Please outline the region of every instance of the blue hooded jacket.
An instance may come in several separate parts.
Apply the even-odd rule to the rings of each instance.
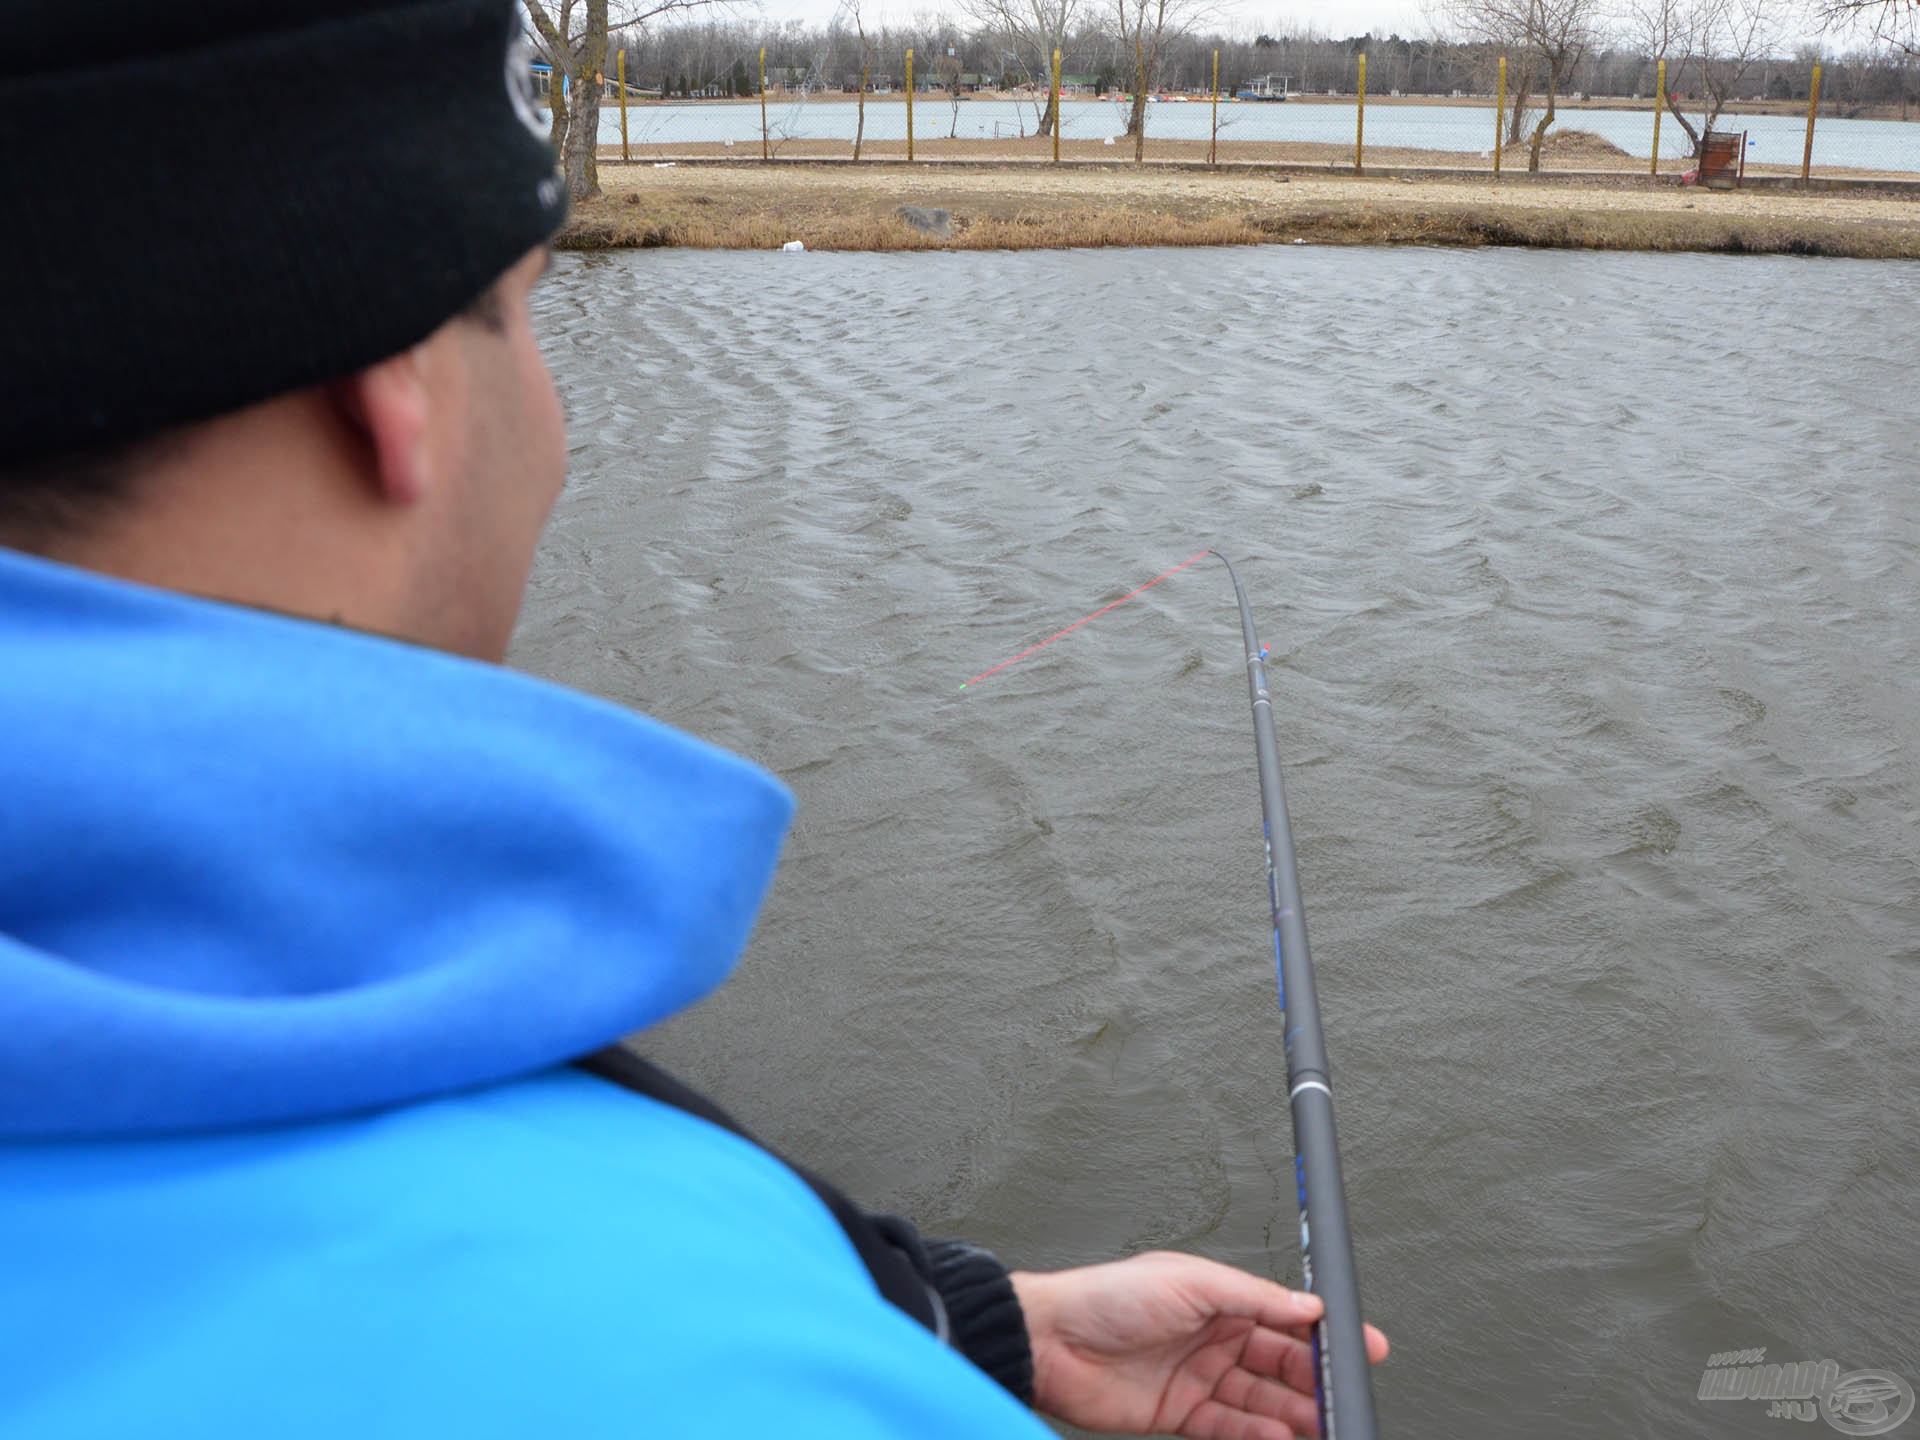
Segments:
[[[1048,1433],[1001,1389],[879,1297],[843,1232],[798,1176],[750,1143],[682,1112],[559,1066],[690,1005],[722,983],[744,945],[792,806],[783,788],[750,764],[621,709],[495,668],[299,620],[148,590],[0,549],[0,1434],[34,1437],[276,1435],[959,1437]]]

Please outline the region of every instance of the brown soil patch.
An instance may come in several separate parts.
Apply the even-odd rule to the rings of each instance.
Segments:
[[[1624,149],[1592,131],[1555,128],[1542,141],[1542,159],[1555,161],[1553,168],[1610,168],[1630,166],[1645,169],[1647,163],[1631,155]],[[1522,142],[1506,147],[1503,153],[1503,165],[1510,163],[1510,158],[1517,154],[1524,160],[1530,151],[1530,143]]]

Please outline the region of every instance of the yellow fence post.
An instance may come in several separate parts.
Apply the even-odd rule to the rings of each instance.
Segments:
[[[1218,76],[1219,68],[1219,51],[1215,49],[1212,58],[1211,128],[1209,154],[1209,166],[1217,165],[1218,102],[1219,94]]]
[[[759,50],[759,94],[762,117],[762,139],[763,161],[770,159],[770,149],[767,113],[765,67],[765,47]]]
[[[1052,133],[1052,161],[1058,165],[1060,159],[1060,149],[1062,118],[1060,107],[1061,85],[1061,51],[1056,48],[1052,55],[1052,74],[1051,97],[1053,124]]]
[[[913,98],[914,94],[913,63],[913,50],[909,47],[905,53],[906,126],[907,160],[912,163],[914,156]]]
[[[1814,138],[1816,114],[1821,81],[1822,69],[1821,64],[1815,63],[1812,72],[1806,134],[1801,177],[1803,184],[1810,184],[1810,175]]]
[[[1364,113],[1366,98],[1366,80],[1367,58],[1364,52],[1358,56],[1358,75],[1356,121],[1356,143],[1354,167],[1356,174],[1362,173],[1363,167],[1364,132]]]
[[[1499,179],[1505,128],[1505,107],[1507,88],[1507,57],[1501,56],[1498,63],[1498,81],[1496,117],[1496,129],[1493,153],[1493,174],[1495,179]]]
[[[617,75],[620,92],[620,107],[623,162],[630,161],[627,103],[626,51],[623,47],[618,53],[617,62]]]
[[[1666,105],[1666,62],[1663,58],[1658,61],[1652,148],[1652,157],[1650,163],[1650,175],[1657,177],[1662,113]]]

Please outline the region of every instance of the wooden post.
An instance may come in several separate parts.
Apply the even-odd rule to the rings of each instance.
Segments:
[[[623,163],[630,161],[630,154],[628,124],[626,66],[626,51],[623,47],[618,53],[617,62],[617,75],[620,92],[620,109]]]
[[[1801,178],[1804,184],[1810,184],[1810,173],[1814,139],[1816,113],[1821,82],[1822,66],[1815,62],[1812,72],[1805,143]]]
[[[1496,117],[1496,129],[1493,154],[1493,175],[1497,181],[1500,174],[1505,127],[1505,105],[1507,89],[1507,57],[1501,56],[1498,63],[1498,83]]]
[[[914,157],[913,99],[914,95],[913,60],[913,50],[909,47],[905,53],[906,124],[907,160],[912,163]]]
[[[1060,160],[1060,152],[1062,121],[1060,107],[1061,85],[1061,51],[1056,48],[1052,55],[1052,74],[1051,97],[1053,121],[1052,140],[1052,160],[1057,165]]]
[[[1209,155],[1209,166],[1217,166],[1218,103],[1219,95],[1218,77],[1219,65],[1219,51],[1215,48],[1212,59],[1211,128]]]
[[[1363,172],[1364,133],[1364,113],[1366,97],[1366,82],[1367,58],[1364,52],[1358,56],[1358,75],[1356,121],[1356,143],[1354,167],[1356,175]]]
[[[770,159],[770,145],[767,112],[765,70],[765,47],[759,50],[759,94],[762,117],[762,139],[763,161]]]
[[[1655,108],[1650,175],[1657,177],[1662,113],[1667,103],[1666,80],[1666,62],[1663,57],[1657,63],[1657,91]]]

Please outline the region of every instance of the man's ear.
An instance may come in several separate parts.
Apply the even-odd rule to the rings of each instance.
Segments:
[[[424,371],[422,347],[417,346],[341,379],[332,388],[335,402],[350,427],[367,446],[380,499],[395,504],[412,506],[428,494],[436,480],[430,436],[430,395]]]

